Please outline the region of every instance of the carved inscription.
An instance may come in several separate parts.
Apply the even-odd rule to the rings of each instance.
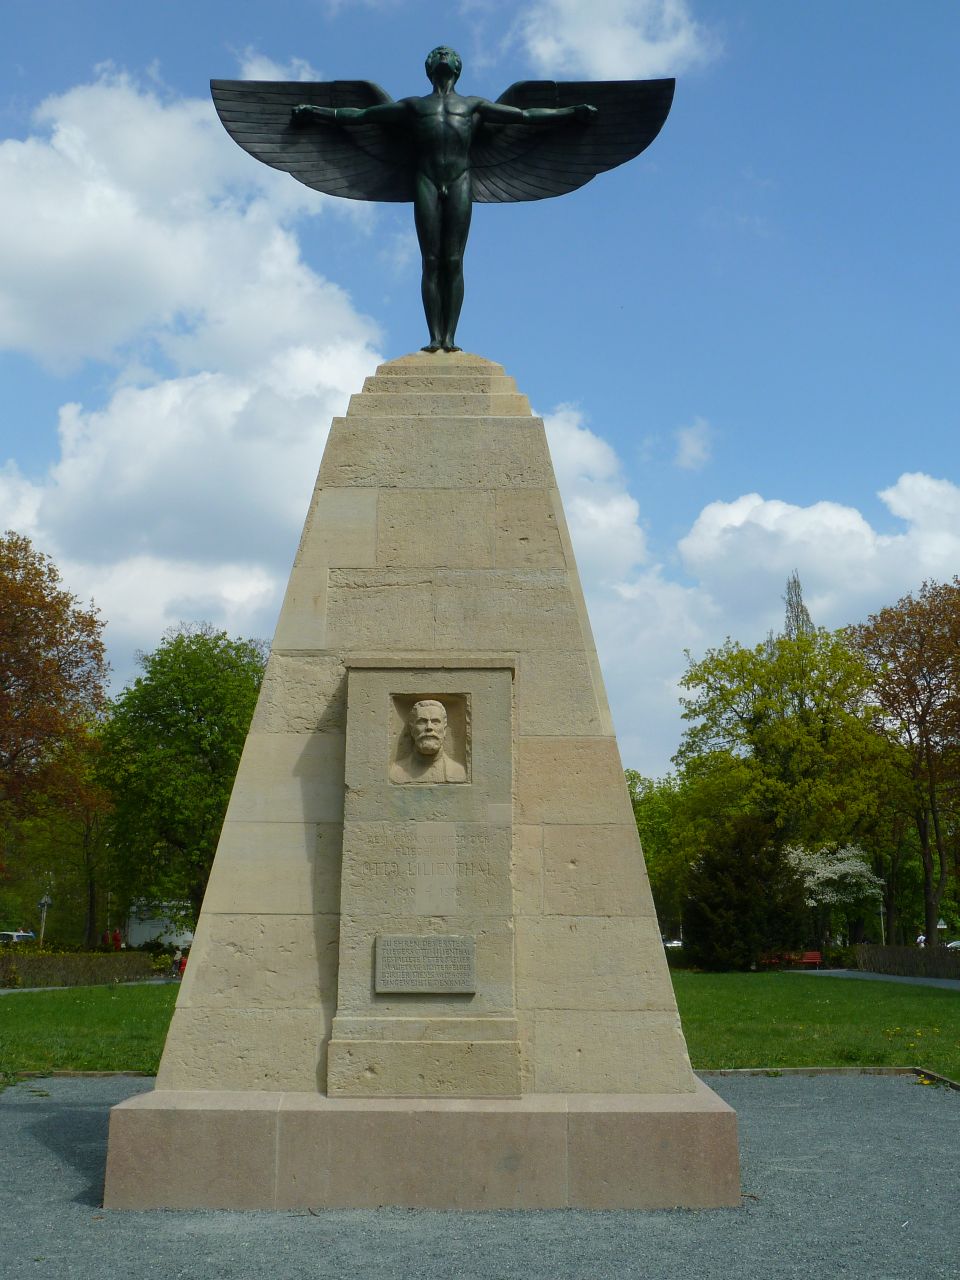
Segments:
[[[437,935],[379,935],[376,939],[375,989],[378,994],[397,993],[426,993],[471,994],[476,992],[475,938],[471,936]]]

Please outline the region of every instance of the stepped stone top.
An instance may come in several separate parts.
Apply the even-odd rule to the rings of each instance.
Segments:
[[[502,365],[488,360],[478,355],[464,351],[442,352],[417,352],[402,356],[378,366],[377,376],[394,374],[425,373],[432,375],[448,374],[458,376],[468,373],[504,376],[504,369]]]

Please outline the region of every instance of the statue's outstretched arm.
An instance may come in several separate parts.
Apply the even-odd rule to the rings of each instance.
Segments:
[[[317,119],[339,124],[381,123],[385,124],[396,123],[403,119],[406,110],[403,100],[381,104],[377,104],[366,108],[317,106],[304,103],[294,107],[291,114],[294,121],[298,123]]]
[[[597,107],[584,103],[557,108],[527,108],[523,109],[497,102],[482,101],[477,111],[483,121],[498,124],[529,124],[546,123],[565,118],[584,120],[597,116]]]

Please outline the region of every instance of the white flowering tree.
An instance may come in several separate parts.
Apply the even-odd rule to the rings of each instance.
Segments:
[[[849,926],[851,916],[862,915],[867,899],[881,899],[884,883],[873,871],[863,850],[854,844],[837,848],[823,847],[816,850],[792,845],[785,850],[786,859],[799,875],[804,887],[806,905],[812,912],[818,938],[822,943],[831,929],[836,914],[843,913],[845,925]]]

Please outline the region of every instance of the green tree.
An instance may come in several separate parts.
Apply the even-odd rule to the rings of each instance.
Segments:
[[[0,819],[25,812],[36,798],[69,784],[70,745],[82,744],[89,724],[103,706],[106,669],[102,636],[103,624],[94,607],[83,609],[74,596],[64,589],[58,569],[50,557],[34,549],[28,538],[11,531],[0,537]]]
[[[88,801],[91,735],[104,702],[103,686],[106,675],[101,621],[94,606],[84,608],[63,586],[58,569],[50,557],[36,550],[26,537],[11,531],[0,537],[0,920],[5,926],[37,923],[36,903],[57,871],[70,859],[61,843],[55,841],[41,857],[33,828],[46,821],[58,820]]]
[[[804,939],[804,891],[802,882],[778,844],[773,824],[751,814],[742,814],[717,823],[688,877],[688,895],[684,911],[684,950],[695,965],[710,970],[747,970],[757,965],[763,955],[797,948]]]
[[[916,596],[909,594],[849,631],[850,642],[859,652],[869,670],[877,708],[876,727],[891,745],[900,769],[917,835],[924,879],[924,933],[932,941],[938,938],[937,921],[952,878],[955,892],[960,856],[960,578],[947,584],[925,582]]]
[[[198,914],[243,745],[256,702],[265,664],[265,646],[259,641],[234,639],[205,625],[169,632],[155,652],[138,657],[144,672],[117,697],[104,731],[101,775],[113,798],[114,810],[110,824],[113,870],[123,885],[128,902],[140,899],[152,904],[189,903],[194,919]]]
[[[63,750],[66,758],[59,761],[58,777],[69,782],[36,799],[29,815],[15,824],[11,838],[17,853],[17,886],[21,901],[27,903],[32,917],[34,904],[48,891],[55,903],[48,914],[46,934],[47,939],[95,946],[106,921],[106,899],[111,887],[108,838],[110,797],[96,777],[99,746],[99,726],[91,725],[84,739],[67,744]]]
[[[748,812],[748,799],[753,790],[753,763],[726,752],[714,752],[700,757],[691,758],[680,772],[652,781],[628,769],[627,781],[660,924],[665,935],[676,937],[681,934],[683,914],[691,868],[711,839],[718,821]]]
[[[660,780],[647,779],[634,770],[626,770],[627,784],[639,833],[659,923],[664,936],[677,937],[682,927],[682,905],[685,897],[688,860],[679,838],[679,799],[677,779],[672,775]]]
[[[772,822],[780,840],[799,843],[843,843],[855,838],[875,817],[878,793],[863,780],[879,768],[884,749],[873,731],[869,698],[871,679],[867,665],[838,632],[801,628],[796,635],[775,637],[750,650],[730,640],[689,666],[681,683],[691,694],[681,698],[684,718],[690,723],[675,759],[684,774],[701,769],[700,761],[726,759],[728,772],[734,759],[745,763],[739,772],[740,805]]]

